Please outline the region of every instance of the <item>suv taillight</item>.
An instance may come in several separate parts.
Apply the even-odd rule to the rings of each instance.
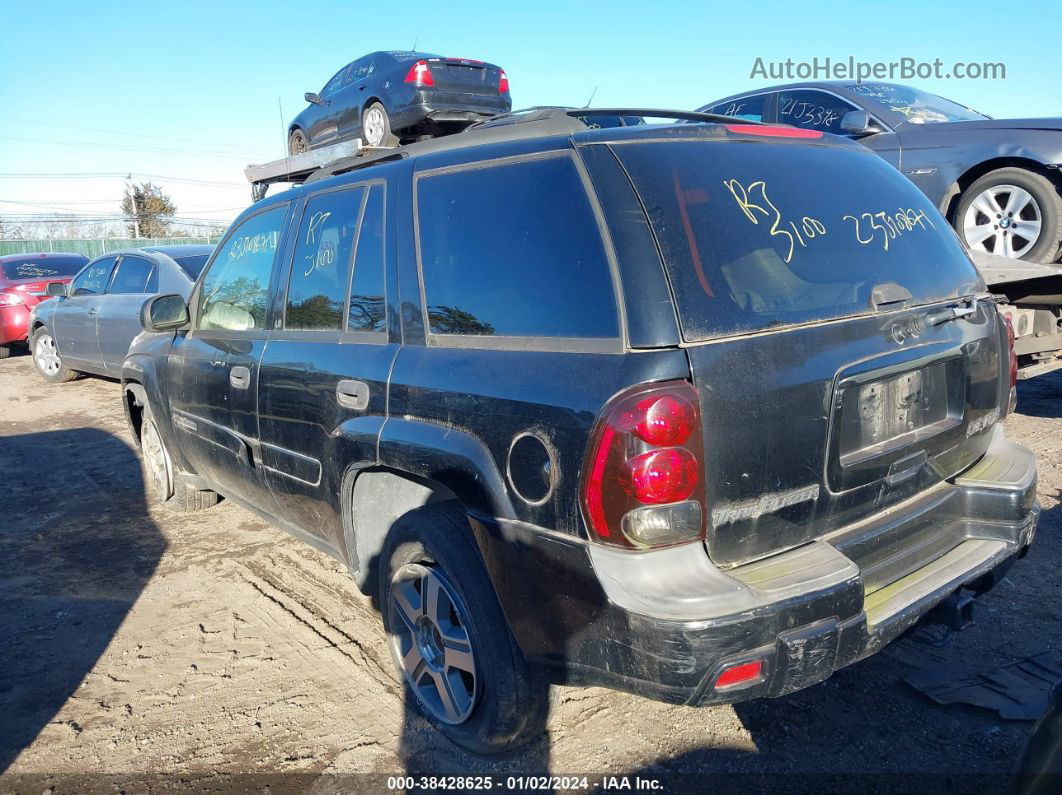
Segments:
[[[499,70],[499,93],[509,93],[509,82],[506,74],[504,70]]]
[[[1006,314],[1002,314],[1001,316],[1005,324],[1007,333],[1009,362],[1009,390],[1008,413],[1012,412],[1016,406],[1016,387],[1018,371],[1018,361],[1015,346],[1015,335],[1013,322],[1010,316]]]
[[[637,387],[620,393],[605,406],[592,434],[582,483],[582,499],[586,521],[593,538],[603,543],[638,549],[674,545],[704,537],[704,495],[703,444],[697,391],[684,380]]]
[[[412,65],[406,75],[404,81],[406,83],[413,83],[419,86],[426,86],[430,87],[434,85],[434,81],[432,73],[428,64],[425,60],[420,60]]]
[[[23,296],[16,292],[10,292],[0,291],[0,306],[15,306],[24,304],[25,300]]]

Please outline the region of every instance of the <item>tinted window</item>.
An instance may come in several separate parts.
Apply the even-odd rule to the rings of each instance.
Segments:
[[[117,260],[116,256],[102,258],[89,264],[81,274],[73,280],[72,285],[71,295],[81,295],[100,294],[104,292],[108,283],[114,265]]]
[[[109,289],[109,293],[120,294],[132,294],[148,292],[148,283],[154,271],[154,263],[144,258],[133,256],[123,256],[114,275]]]
[[[985,115],[939,96],[905,86],[886,84],[859,84],[847,86],[848,90],[859,95],[868,102],[876,104],[888,112],[892,121],[906,121],[914,123],[931,123],[988,119]]]
[[[368,58],[364,58],[354,62],[344,82],[349,83],[363,79],[371,75],[374,71],[372,59]]]
[[[73,276],[85,265],[87,260],[83,257],[57,257],[49,256],[44,258],[9,261],[2,264],[4,278],[13,281],[31,279],[42,279]]]
[[[842,134],[840,122],[845,113],[857,109],[854,105],[833,95],[824,92],[808,90],[779,91],[778,100],[778,121],[784,124],[838,134]]]
[[[350,67],[349,64],[340,70],[330,79],[321,92],[321,96],[325,97],[335,92],[343,85],[344,79]]]
[[[341,330],[343,326],[343,311],[346,301],[351,263],[364,188],[358,188],[328,193],[310,198],[305,207],[294,252],[287,298],[285,327],[291,329],[316,330]]]
[[[384,188],[380,185],[374,185],[370,189],[358,238],[348,317],[348,331],[385,331],[385,301],[384,278],[385,269],[384,228]]]
[[[567,155],[518,163],[432,175],[419,180],[417,190],[421,260],[430,331],[440,334],[608,338],[618,335],[618,323],[611,276],[595,219],[574,164]]]
[[[248,218],[233,231],[225,241],[204,278],[200,292],[198,322],[200,328],[237,330],[264,329],[268,299],[268,288],[281,230],[286,214],[286,207],[281,206]]]
[[[893,281],[908,289],[919,304],[969,293],[979,288],[979,277],[949,226],[920,190],[887,163],[866,150],[806,144],[689,141],[680,143],[617,145],[616,152],[630,173],[657,235],[672,284],[685,337],[692,340],[783,325],[871,312],[870,295],[875,285]]]
[[[725,115],[755,121],[762,121],[767,98],[768,95],[761,94],[727,101],[707,108],[707,112]]]
[[[175,258],[175,261],[178,265],[193,281],[198,277],[209,258],[209,255],[197,255],[195,256],[188,256]]]

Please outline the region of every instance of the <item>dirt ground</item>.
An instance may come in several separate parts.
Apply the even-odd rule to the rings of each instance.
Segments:
[[[0,362],[0,767],[0,791],[61,792],[84,788],[140,790],[184,786],[289,789],[321,789],[320,782],[344,781],[346,788],[385,788],[384,779],[346,774],[471,773],[635,774],[685,782],[683,790],[777,789],[780,781],[821,792],[826,775],[857,790],[917,790],[938,776],[940,791],[998,791],[1032,724],[1004,721],[984,709],[937,706],[900,680],[913,666],[948,660],[995,666],[1046,650],[1062,660],[1062,507],[1062,372],[1020,385],[1017,414],[1007,420],[1008,435],[1038,453],[1043,516],[1034,549],[979,606],[977,623],[939,649],[911,637],[807,690],[781,699],[702,709],[670,706],[600,689],[555,688],[547,736],[518,753],[484,761],[451,745],[406,707],[392,671],[377,613],[354,586],[343,566],[229,503],[190,517],[145,508],[137,456],[124,423],[116,382],[87,377],[62,385],[44,384],[25,355]]]

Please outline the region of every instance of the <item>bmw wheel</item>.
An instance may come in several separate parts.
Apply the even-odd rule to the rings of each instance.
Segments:
[[[66,367],[53,335],[46,327],[40,326],[32,333],[30,345],[34,363],[40,375],[49,382],[58,383],[70,381],[78,376],[77,372]]]
[[[399,141],[391,130],[389,117],[383,105],[378,102],[374,102],[365,109],[362,119],[362,138],[366,146],[375,147],[387,147],[396,146]]]
[[[410,512],[395,522],[381,553],[379,596],[390,650],[406,692],[407,703],[425,715],[448,739],[476,753],[496,753],[516,748],[541,734],[546,719],[548,685],[527,663],[512,636],[463,510],[457,503],[435,503]]]
[[[1062,236],[1062,200],[1055,185],[1042,175],[1021,168],[1003,168],[989,173],[974,182],[965,192],[960,200],[955,216],[955,227],[970,248],[998,255],[1037,262],[1050,262],[1055,259]]]

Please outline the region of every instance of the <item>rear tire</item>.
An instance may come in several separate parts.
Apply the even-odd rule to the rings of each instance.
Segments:
[[[6,345],[0,345],[0,360],[8,358],[12,355],[12,350],[10,346]]]
[[[1008,167],[992,171],[973,182],[961,196],[953,220],[953,225],[958,233],[971,249],[1034,262],[1054,262],[1062,239],[1062,201],[1057,188],[1050,180],[1040,174],[1022,168]],[[1036,229],[1035,224],[1040,224],[1034,240],[1022,235],[1022,230]]]
[[[373,102],[363,111],[361,137],[366,146],[381,147],[392,147],[398,145],[399,141],[398,137],[392,132],[389,117],[383,105],[378,102]]]
[[[475,753],[487,754],[513,750],[543,733],[548,710],[548,683],[531,669],[512,637],[463,510],[453,502],[428,505],[400,517],[392,528],[381,554],[379,593],[382,614],[391,652],[405,687],[407,704],[413,705],[453,742]]]
[[[30,348],[33,360],[39,374],[47,381],[53,383],[59,383],[68,382],[78,377],[79,373],[66,367],[54,338],[50,331],[44,326],[39,326],[32,334],[30,340]]]

